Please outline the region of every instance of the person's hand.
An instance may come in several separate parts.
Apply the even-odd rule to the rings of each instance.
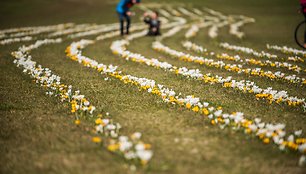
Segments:
[[[153,33],[154,32],[157,32],[157,28],[152,28]]]
[[[149,15],[148,12],[146,12],[142,15],[145,17],[147,17]]]
[[[129,11],[126,13],[128,16],[132,16],[133,13]]]

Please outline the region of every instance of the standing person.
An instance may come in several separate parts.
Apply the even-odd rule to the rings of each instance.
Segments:
[[[140,0],[120,0],[116,8],[116,10],[119,16],[120,24],[120,28],[121,36],[123,36],[125,34],[129,34],[129,30],[131,21],[130,15],[131,17],[132,13],[130,10],[130,8],[135,4],[140,3]],[[127,23],[126,28],[126,33],[124,33],[124,21],[128,22]]]
[[[306,0],[300,0],[301,8],[301,14],[302,12],[305,18],[305,22],[306,20]],[[303,45],[305,49],[306,47],[306,29],[305,27],[304,36],[304,45]]]
[[[150,36],[156,36],[161,35],[160,30],[161,21],[159,19],[159,15],[157,11],[155,11],[150,15],[147,13],[144,14],[144,22],[149,25],[149,30],[147,35]]]

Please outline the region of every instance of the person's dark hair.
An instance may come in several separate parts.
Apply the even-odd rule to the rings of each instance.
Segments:
[[[158,18],[159,16],[159,12],[157,11],[153,11],[157,16]]]

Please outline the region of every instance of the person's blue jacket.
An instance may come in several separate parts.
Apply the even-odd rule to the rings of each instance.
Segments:
[[[116,11],[121,14],[124,14],[129,11],[129,10],[134,4],[133,5],[132,0],[121,0],[118,4],[116,8]],[[137,0],[137,3],[140,3],[140,0]]]
[[[133,5],[131,1],[132,0],[121,0],[118,4],[116,9],[118,13],[123,14],[124,14],[129,11],[129,8]]]

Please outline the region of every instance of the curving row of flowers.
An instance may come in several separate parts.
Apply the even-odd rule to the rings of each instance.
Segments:
[[[32,36],[46,33],[50,33],[49,34],[45,34],[47,38],[52,38],[65,35],[68,35],[69,38],[88,36],[98,34],[101,32],[105,32],[115,30],[118,28],[114,27],[118,24],[105,24],[101,25],[91,24],[82,24],[76,25],[72,23],[69,23],[65,24],[61,24],[49,26],[30,27],[22,28],[18,28],[7,30],[1,30],[0,33],[0,38],[6,38],[2,40],[0,40],[0,45],[7,45],[9,44],[23,42],[37,40]]]
[[[66,50],[67,55],[70,59],[79,63],[86,67],[91,68],[106,76],[117,79],[126,85],[131,85],[137,87],[140,91],[144,91],[159,97],[167,104],[177,105],[202,115],[210,121],[212,125],[218,125],[222,130],[226,127],[231,127],[237,130],[241,130],[248,134],[257,136],[260,139],[266,144],[270,144],[272,143],[278,146],[282,150],[286,150],[298,151],[304,155],[306,152],[306,139],[299,137],[303,133],[300,131],[296,131],[288,136],[286,136],[285,125],[283,124],[271,124],[262,122],[261,119],[255,118],[257,119],[252,120],[245,118],[244,114],[240,112],[234,112],[230,114],[224,112],[221,107],[214,106],[207,102],[202,101],[198,98],[191,95],[184,97],[173,90],[155,82],[153,79],[141,78],[130,75],[126,75],[120,71],[117,70],[118,66],[108,66],[98,62],[88,57],[82,55],[82,49],[91,44],[94,44],[94,41],[88,40],[80,40],[82,41],[72,43]],[[107,69],[106,67],[113,67]],[[116,53],[120,55],[120,52]]]
[[[301,57],[305,58],[301,60],[304,61],[304,60],[306,57],[306,51],[300,50],[294,48],[286,47],[288,46],[283,46],[271,45],[267,44],[266,46],[267,48],[268,49],[280,51],[283,53],[288,54],[299,56],[303,56]]]
[[[22,68],[24,73],[26,73],[32,77],[36,83],[45,89],[47,95],[59,98],[61,102],[64,102],[69,105],[71,109],[70,112],[75,114],[75,124],[78,125],[81,123],[80,119],[88,117],[95,119],[94,127],[95,131],[95,135],[92,139],[93,142],[103,145],[110,151],[122,156],[127,160],[135,164],[139,164],[140,163],[144,165],[148,163],[152,157],[153,153],[150,144],[143,143],[141,139],[142,133],[137,132],[128,137],[120,134],[121,125],[110,119],[109,113],[97,114],[95,105],[94,107],[89,100],[77,90],[75,91],[71,85],[67,85],[61,82],[61,77],[54,74],[49,68],[45,68],[33,61],[31,55],[29,55],[30,51],[44,45],[55,43],[61,43],[63,39],[47,39],[43,40],[39,40],[34,44],[27,46],[20,47],[17,51],[11,53],[15,58],[14,62],[17,66]],[[105,66],[106,70],[112,71],[114,67],[110,66],[109,67]]]
[[[88,36],[100,34],[100,33],[112,31],[118,29],[118,24],[116,23],[114,24],[107,24],[101,25],[97,27],[94,29],[93,29],[86,31],[76,33],[68,35],[68,38],[73,38],[71,39],[78,38]]]
[[[167,18],[171,18],[172,16],[169,12],[164,9],[159,9],[159,13],[165,17]]]
[[[198,18],[198,15],[190,11],[183,7],[178,7],[178,9],[183,15],[188,16],[192,18]]]
[[[209,37],[214,38],[218,36],[218,29],[227,25],[229,25],[229,29],[230,27],[229,33],[235,36],[240,39],[244,37],[244,32],[240,31],[240,28],[244,26],[245,24],[250,23],[254,23],[255,21],[255,19],[241,15],[237,16],[235,15],[231,15],[227,16],[223,14],[220,12],[207,8],[205,8],[205,11],[214,16],[218,18],[215,25],[212,26],[209,30]],[[223,21],[223,22],[220,21],[224,20]]]
[[[5,38],[6,37],[10,38],[17,37],[21,37],[34,35],[38,35],[38,34],[50,32],[58,30],[63,30],[63,29],[72,27],[75,25],[72,23],[63,23],[65,24],[61,24],[46,26],[26,27],[17,28],[13,28],[5,30],[0,30],[0,34],[1,38]]]
[[[26,37],[14,38],[10,38],[2,40],[0,40],[0,45],[7,45],[13,43],[17,43],[31,41],[33,40],[33,37],[29,36],[24,36]]]
[[[246,17],[244,16],[239,16],[241,20],[237,22],[232,22],[234,23],[230,24],[230,34],[231,34],[241,39],[242,38],[245,36],[244,32],[240,31],[240,28],[244,26],[245,24],[250,23],[254,23],[255,21],[255,19]],[[229,20],[231,20],[230,18]]]
[[[152,48],[157,51],[160,52],[164,53],[183,61],[190,62],[198,63],[198,64],[221,69],[224,69],[231,72],[235,72],[239,74],[243,73],[244,74],[254,76],[264,77],[268,78],[272,80],[282,80],[282,81],[294,84],[301,85],[301,86],[306,85],[306,79],[293,74],[294,75],[286,75],[286,74],[279,71],[275,72],[267,71],[265,71],[260,68],[254,68],[256,69],[249,68],[245,68],[240,64],[226,64],[225,62],[221,61],[215,61],[215,60],[197,56],[195,56],[174,50],[164,45],[161,42],[157,41],[152,44]]]
[[[0,40],[0,45],[6,45],[14,43],[26,42],[35,40],[38,39],[33,36],[37,35],[42,34],[50,32],[59,32],[64,30],[71,29],[75,26],[73,23],[64,23],[66,24],[62,24],[47,26],[29,27],[17,28],[5,30],[1,30],[0,33],[0,38],[6,38],[2,40]]]
[[[233,61],[241,63],[243,63],[243,65],[249,64],[250,65],[255,65],[263,67],[282,68],[286,68],[287,70],[292,71],[299,73],[302,71],[306,72],[306,69],[304,69],[301,67],[297,65],[286,62],[273,61],[269,60],[258,60],[253,58],[249,59],[248,58],[244,59],[243,59],[238,55],[230,56],[229,54],[225,53],[220,54],[216,54],[213,52],[209,52],[210,55],[216,55],[217,58],[225,60]],[[207,55],[207,49],[203,48],[203,47],[189,41],[184,41],[182,44],[185,49],[200,53],[206,53]]]
[[[240,62],[244,64],[255,65],[263,67],[281,68],[284,68],[290,71],[293,71],[299,73],[304,71],[305,73],[306,71],[306,69],[304,69],[301,67],[297,65],[286,62],[273,61],[269,60],[258,60],[253,58],[249,59],[248,58],[244,59],[241,59],[241,57],[239,55],[231,56],[225,53],[221,54],[217,54],[216,57],[220,59],[228,60],[233,61]]]
[[[185,38],[187,38],[189,39],[195,37],[199,31],[200,29],[200,27],[198,25],[194,24],[194,26],[193,24],[187,32],[186,31]]]
[[[51,26],[49,26],[39,27],[32,30],[21,32],[10,34],[9,37],[16,37],[29,36],[36,35],[44,33],[48,33],[48,32],[64,30],[64,29],[73,27],[76,25],[72,23],[65,23],[67,24],[62,24]]]
[[[213,39],[217,37],[218,36],[218,32],[220,28],[224,27],[229,24],[229,22],[225,20],[223,22],[219,21],[216,22],[216,24],[214,24],[210,27],[208,32],[208,36]]]
[[[57,37],[70,34],[75,33],[83,32],[93,30],[98,28],[99,26],[100,25],[92,24],[78,24],[80,25],[75,25],[74,27],[63,29],[65,30],[58,30],[48,34],[48,37]]]
[[[193,8],[193,12],[199,16],[203,16],[203,11],[202,11],[197,8]]]
[[[182,14],[177,10],[173,8],[169,7],[168,6],[167,11],[169,11],[172,16],[181,17],[182,17]]]
[[[220,43],[219,45],[220,47],[225,49],[234,51],[239,52],[245,53],[259,58],[275,59],[284,60],[292,61],[297,62],[304,62],[304,58],[303,60],[302,58],[297,56],[285,58],[278,57],[277,55],[268,53],[263,51],[261,52],[255,51],[255,50],[251,48],[245,47],[234,45],[232,45],[228,43]]]
[[[205,48],[194,43],[190,41],[183,41],[182,44],[182,46],[186,49],[190,51],[190,50],[195,52],[197,53],[214,55],[214,52],[208,52],[208,49]],[[188,39],[187,36],[186,38]]]
[[[196,32],[198,32],[198,29],[210,26],[208,33],[209,37],[214,38],[218,37],[218,33],[219,29],[228,25],[229,25],[230,29],[229,33],[241,39],[244,35],[244,33],[240,31],[241,27],[248,23],[254,22],[256,21],[252,18],[246,17],[241,15],[237,17],[237,16],[232,15],[226,16],[220,13],[210,9],[206,9],[206,11],[212,15],[214,16],[203,16],[203,12],[200,10],[195,8],[191,11],[183,7],[178,7],[177,10],[173,8],[169,8],[167,12],[164,8],[158,11],[167,18],[173,18],[173,16],[172,15],[179,17],[184,16],[182,15],[187,16],[191,18],[192,19],[196,19],[202,21],[200,22],[202,23],[193,25],[191,29],[186,34],[187,37],[190,38],[196,35]],[[140,7],[144,10],[149,10],[142,6]],[[171,15],[168,11],[172,13]]]

